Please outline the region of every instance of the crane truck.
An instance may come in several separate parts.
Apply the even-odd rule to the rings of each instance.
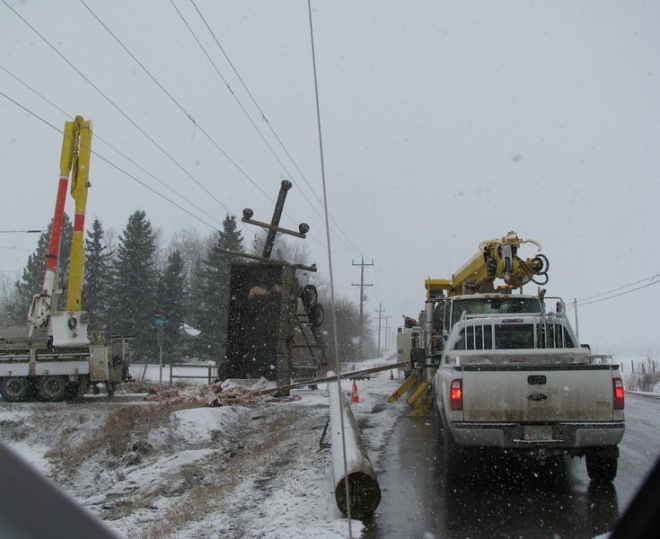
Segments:
[[[433,383],[434,407],[443,433],[445,472],[451,474],[471,461],[476,452],[503,453],[511,456],[537,458],[544,461],[552,457],[585,457],[588,475],[592,481],[611,481],[616,476],[620,442],[624,432],[624,390],[619,365],[613,363],[611,356],[595,355],[586,347],[582,347],[566,319],[565,310],[561,308],[554,312],[477,315],[463,314],[453,327],[437,363]]]
[[[541,244],[533,240],[521,240],[513,231],[500,239],[481,242],[478,253],[449,280],[427,279],[425,283],[427,295],[425,309],[420,314],[420,323],[407,317],[398,335],[399,361],[409,361],[420,383],[413,393],[421,398],[430,393],[444,441],[444,471],[450,476],[468,462],[475,451],[501,452],[512,455],[537,457],[544,460],[549,457],[586,457],[588,477],[596,481],[611,481],[617,473],[618,445],[624,433],[624,389],[619,369],[610,356],[592,354],[588,345],[581,345],[567,318],[562,298],[549,298],[543,288],[535,295],[512,294],[530,281],[542,286],[548,282],[549,260],[541,253],[524,260],[517,255],[522,243],[532,243],[541,251]],[[504,280],[504,285],[494,287],[497,279]]]
[[[420,312],[418,320],[405,316],[403,326],[397,330],[397,359],[399,363],[407,362],[408,366],[403,369],[407,376],[412,370],[411,349],[424,348],[429,358],[440,353],[451,328],[458,320],[463,312],[488,314],[512,312],[536,313],[542,310],[542,291],[537,296],[511,293],[532,282],[540,286],[547,284],[549,264],[547,257],[539,252],[543,248],[538,241],[521,239],[512,231],[500,239],[482,241],[479,245],[479,251],[449,279],[425,279],[426,299],[424,310]],[[521,245],[529,243],[537,246],[537,255],[523,260],[518,254]],[[497,279],[504,282],[496,286]]]
[[[128,339],[120,337],[106,338],[102,332],[88,332],[89,315],[82,310],[82,294],[85,256],[84,249],[84,225],[89,179],[92,131],[91,122],[78,115],[74,121],[66,122],[60,164],[60,174],[45,267],[42,291],[34,296],[28,311],[27,325],[0,328],[0,394],[5,401],[18,402],[31,400],[60,401],[83,396],[90,387],[102,383],[106,385],[109,394],[113,394],[117,384],[128,379],[129,352]],[[58,305],[61,292],[59,285],[60,241],[62,232],[66,195],[70,179],[70,193],[75,202],[75,209],[65,309],[60,312]]]

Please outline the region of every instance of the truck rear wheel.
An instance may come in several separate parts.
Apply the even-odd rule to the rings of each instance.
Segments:
[[[65,400],[69,394],[69,384],[67,376],[44,376],[39,379],[38,386],[38,395],[41,400],[49,402],[60,401]]]
[[[0,380],[0,394],[5,401],[10,402],[21,402],[27,400],[30,394],[30,383],[26,377],[5,377]]]
[[[612,482],[616,476],[618,465],[618,458],[610,456],[603,456],[595,454],[588,454],[586,457],[586,464],[588,476],[592,481],[603,482]]]
[[[442,461],[443,473],[445,480],[452,481],[461,477],[465,470],[465,461],[467,451],[456,443],[453,438],[449,429],[446,428],[441,431],[442,443]]]

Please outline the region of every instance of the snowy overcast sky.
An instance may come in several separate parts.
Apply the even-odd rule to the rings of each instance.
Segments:
[[[660,276],[658,195],[660,191],[660,3],[651,1],[373,1],[311,0],[312,11],[336,293],[358,302],[359,262],[364,256],[368,300],[364,309],[375,317],[380,304],[394,329],[404,314],[416,317],[424,303],[424,278],[446,278],[475,253],[481,241],[501,237],[514,229],[522,238],[540,241],[550,262],[549,293],[578,303],[580,337],[600,353],[659,352]],[[88,214],[119,235],[132,212],[142,208],[167,242],[175,231],[190,227],[205,237],[220,227],[226,212],[240,217],[244,207],[253,207],[255,220],[269,221],[282,179],[293,181],[281,226],[309,223],[308,245],[324,279],[329,277],[307,0],[190,1],[2,0],[0,11],[0,138],[3,194],[2,231],[46,228],[54,208],[64,121],[78,114],[93,121],[94,133]],[[15,277],[36,247],[37,235],[3,232],[0,236],[0,271]],[[251,242],[255,228],[242,226],[243,236]],[[525,258],[537,252],[531,245],[521,253]]]

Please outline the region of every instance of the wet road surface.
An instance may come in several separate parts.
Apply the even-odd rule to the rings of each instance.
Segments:
[[[409,417],[405,409],[381,464],[378,476],[382,492],[382,502],[362,534],[362,539],[419,538],[427,539],[440,538],[555,538],[590,539],[612,530],[616,521],[631,499],[658,455],[658,442],[660,430],[660,400],[627,395],[627,431],[620,446],[619,473],[613,484],[597,485],[589,481],[583,459],[549,460],[544,464],[534,461],[481,457],[456,478],[449,481],[442,472],[443,447],[435,417],[431,415],[421,418]]]

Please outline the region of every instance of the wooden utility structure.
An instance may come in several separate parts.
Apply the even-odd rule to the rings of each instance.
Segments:
[[[310,226],[301,222],[298,231],[281,228],[279,224],[287,193],[292,186],[291,182],[284,180],[281,185],[273,216],[270,224],[252,219],[253,211],[247,207],[243,212],[243,222],[260,226],[268,232],[261,256],[225,250],[223,252],[253,260],[232,264],[230,283],[226,373],[228,378],[260,378],[277,381],[278,386],[288,386],[294,378],[315,378],[326,363],[322,338],[318,329],[324,318],[322,306],[318,302],[318,293],[313,285],[301,285],[297,272],[301,270],[315,272],[316,266],[305,266],[271,258],[274,242],[278,232],[305,238]]]

